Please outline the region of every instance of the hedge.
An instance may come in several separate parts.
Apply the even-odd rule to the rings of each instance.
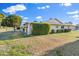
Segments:
[[[50,25],[47,23],[39,23],[35,22],[37,23],[32,23],[32,35],[44,35],[49,33],[50,31]]]
[[[63,31],[62,29],[59,29],[55,32],[60,33],[64,32]]]
[[[72,29],[67,29],[61,30],[63,29],[59,29],[55,32],[59,33],[66,32],[70,32],[71,30]]]
[[[64,32],[70,32],[72,30],[70,29],[64,29]]]

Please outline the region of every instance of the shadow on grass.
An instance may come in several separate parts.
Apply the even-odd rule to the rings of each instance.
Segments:
[[[7,40],[14,39],[27,37],[28,36],[24,35],[24,33],[19,31],[13,32],[15,31],[8,31],[6,32],[1,32],[0,35],[0,40]]]
[[[7,40],[18,39],[22,38],[31,37],[41,36],[43,35],[27,35],[26,33],[18,31],[14,32],[15,31],[8,31],[6,32],[1,32],[0,35],[0,40]]]
[[[79,40],[77,40],[77,41],[66,44],[60,47],[58,47],[53,50],[48,51],[42,56],[79,56]]]

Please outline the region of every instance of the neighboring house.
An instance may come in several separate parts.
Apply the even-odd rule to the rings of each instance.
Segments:
[[[49,23],[51,26],[51,30],[55,30],[56,33],[56,30],[60,29],[64,29],[62,30],[67,29],[75,30],[76,28],[77,27],[70,22],[66,23],[64,23],[61,21],[55,18],[53,18],[55,19],[51,18],[46,22]]]
[[[79,24],[76,25],[76,30],[79,30]]]
[[[49,24],[50,24],[51,29],[50,27],[50,29],[55,31],[55,32],[59,29],[64,29],[62,30],[67,29],[76,30],[76,26],[71,23],[72,22],[64,23],[61,21],[55,18],[53,18],[55,19],[51,18],[47,21],[45,21]],[[27,33],[28,35],[31,34],[32,26],[31,27],[32,24],[27,22],[26,24],[25,22],[25,25],[27,29]]]

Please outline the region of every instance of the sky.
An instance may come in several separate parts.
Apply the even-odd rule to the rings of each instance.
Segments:
[[[0,3],[0,13],[2,13],[6,15],[7,16],[11,14],[15,14],[21,16],[23,20],[22,22],[26,22],[41,21],[46,21],[50,19],[51,18],[56,18],[63,22],[72,22],[74,24],[78,24],[79,22],[79,4],[77,3],[72,4],[74,3],[70,4],[72,3]]]

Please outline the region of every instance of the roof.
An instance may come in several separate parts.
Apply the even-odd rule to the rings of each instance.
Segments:
[[[61,25],[68,26],[76,26],[74,25],[70,23],[72,22],[64,23],[58,19],[54,18],[51,18],[46,22],[52,25],[56,25],[61,26]]]
[[[63,24],[63,22],[55,18],[53,19],[54,18],[50,18],[47,22],[47,23],[52,24]]]
[[[66,26],[76,26],[74,25],[70,22],[66,23],[64,23],[58,19],[54,18],[50,18],[47,22],[41,22],[43,23],[47,23],[51,25],[63,26],[61,25]],[[30,22],[26,22],[25,24],[30,24],[28,23]],[[30,23],[31,25],[32,23],[33,22]],[[39,22],[34,22],[37,23]]]

